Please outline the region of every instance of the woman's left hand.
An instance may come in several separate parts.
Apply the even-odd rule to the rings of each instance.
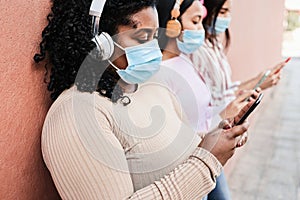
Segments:
[[[242,135],[241,135],[236,145],[237,149],[239,147],[241,147],[247,142],[248,138],[248,131],[247,131]]]
[[[271,87],[277,85],[281,77],[281,69],[286,65],[286,61],[285,63],[284,61],[279,63],[269,70],[271,70],[271,72],[265,80],[260,86],[261,89],[263,90]],[[257,81],[257,82],[264,76],[265,72],[263,72],[259,74],[256,79]]]

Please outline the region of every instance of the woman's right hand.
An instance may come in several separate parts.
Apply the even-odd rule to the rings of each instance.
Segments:
[[[286,64],[286,62],[285,61],[281,61],[281,62],[274,66],[275,67],[270,68],[271,72],[268,76],[260,86],[261,89],[264,90],[273,86],[277,85],[277,84],[280,80],[281,74],[281,70]],[[262,72],[258,75],[257,76],[254,80],[256,81],[256,83],[264,76],[265,72],[266,71]]]
[[[228,120],[223,120],[220,124],[222,123],[223,128],[220,127],[209,133],[205,135],[203,139],[199,145],[199,147],[203,148],[211,153],[218,159],[220,163],[224,166],[229,159],[233,156],[235,149],[238,145],[239,140],[239,136],[243,135],[248,129],[249,125],[248,122],[245,122],[241,125],[230,127],[232,126]]]
[[[234,117],[223,120],[219,123],[218,127],[206,134],[199,145],[199,147],[203,148],[210,152],[218,159],[220,163],[224,166],[228,160],[234,155],[235,148],[243,146],[247,141],[247,131],[250,124],[246,121],[240,125],[235,125],[235,122],[239,121],[241,118],[247,111],[255,101],[260,91],[260,89],[253,94],[254,98],[250,98],[249,101],[245,101],[246,104]]]
[[[221,111],[220,115],[222,118],[223,119],[229,119],[234,117],[238,115],[238,114],[249,102],[244,100],[253,95],[256,96],[257,96],[258,92],[253,90],[243,90],[237,98],[228,104],[226,108],[222,111]],[[258,91],[260,91],[259,89]]]

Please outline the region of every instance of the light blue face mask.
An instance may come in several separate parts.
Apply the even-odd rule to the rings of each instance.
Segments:
[[[162,54],[157,40],[155,39],[150,41],[139,45],[123,48],[119,44],[115,43],[118,47],[125,51],[126,56],[128,64],[127,68],[123,70],[124,69],[118,69],[110,60],[109,63],[116,69],[118,74],[122,80],[129,84],[135,84],[142,83],[146,81],[151,77],[159,70],[162,59]]]
[[[224,33],[229,26],[231,21],[231,18],[229,17],[223,18],[225,17],[217,17],[215,24],[215,33],[218,34]],[[208,30],[209,33],[212,33],[212,26],[210,26]]]
[[[178,49],[183,53],[188,54],[190,54],[197,50],[203,43],[205,38],[205,33],[204,29],[200,29],[202,30],[184,30],[183,32],[183,36],[182,38],[183,42],[181,41],[177,38],[176,39]]]

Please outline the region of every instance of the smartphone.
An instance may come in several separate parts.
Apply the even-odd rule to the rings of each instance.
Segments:
[[[271,70],[267,70],[260,80],[258,82],[253,89],[254,90],[256,90],[259,86],[260,88],[260,86],[270,74],[271,72]]]
[[[263,76],[262,77],[257,83],[254,87],[253,90],[255,90],[259,87],[261,86],[261,85],[270,74],[271,72],[271,70],[267,70]],[[243,101],[248,101],[250,97],[248,97]]]
[[[251,106],[240,119],[237,123],[233,124],[236,126],[237,125],[241,125],[248,117],[259,104],[261,101],[263,97],[263,93],[262,92]]]
[[[282,68],[277,69],[274,73],[275,74],[279,73],[284,66],[280,67]],[[291,59],[291,57],[289,57],[283,62],[288,63]]]

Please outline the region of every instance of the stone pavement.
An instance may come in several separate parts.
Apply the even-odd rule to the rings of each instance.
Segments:
[[[262,103],[255,112],[255,122],[249,130],[250,137],[247,143],[242,149],[238,149],[239,153],[238,158],[234,161],[234,165],[227,177],[230,187],[233,200],[300,200],[300,58],[293,58],[283,71],[282,75],[282,79],[279,85],[269,91],[265,97]]]

